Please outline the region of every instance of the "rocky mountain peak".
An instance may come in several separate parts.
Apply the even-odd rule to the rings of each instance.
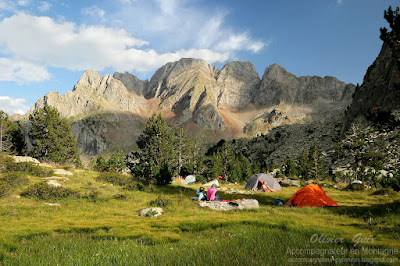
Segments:
[[[283,80],[289,77],[293,79],[293,78],[297,77],[296,76],[288,72],[286,69],[279,65],[275,63],[266,68],[263,75],[263,80],[269,79],[272,80]]]
[[[98,87],[99,86],[102,79],[102,77],[100,77],[99,73],[93,70],[89,69],[84,72],[80,79],[74,87],[73,91],[74,90],[83,89],[94,89]]]
[[[129,92],[132,93],[139,95],[143,95],[148,83],[149,83],[148,80],[141,80],[139,79],[135,76],[127,72],[123,73],[123,74],[118,72],[114,73],[113,78],[121,81]]]
[[[256,82],[260,80],[260,78],[253,64],[249,62],[234,61],[230,61],[232,62],[229,62],[223,67],[218,76],[218,80],[222,80],[226,79],[227,76],[231,76],[235,78],[236,79],[244,81],[244,82],[249,81],[253,83],[256,81]]]
[[[400,123],[400,70],[398,64],[398,59],[394,56],[391,48],[384,43],[380,53],[374,62],[368,69],[361,86],[357,88],[354,94],[353,100],[348,109],[342,131],[347,130],[354,121],[355,120],[368,120],[380,123],[384,123],[388,122],[396,124]]]
[[[207,71],[214,71],[214,68],[210,65],[208,65],[205,61],[201,59],[187,58],[183,58],[178,61],[168,63],[162,67],[158,69],[151,79],[144,94],[146,98],[151,98],[158,97],[161,93],[160,89],[170,80],[185,72],[187,72],[198,70],[201,68],[205,69]]]

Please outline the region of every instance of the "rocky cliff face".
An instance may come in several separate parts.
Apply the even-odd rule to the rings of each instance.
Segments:
[[[311,76],[298,77],[288,72],[282,67],[276,64],[273,64],[265,70],[259,90],[254,99],[254,103],[258,105],[278,105],[282,103],[302,105],[311,105],[319,101],[335,104],[348,105],[351,100],[351,92],[354,91],[354,85],[345,83],[340,81],[336,78],[327,76],[323,78],[317,76],[309,77]]]
[[[354,121],[367,119],[375,122],[386,123],[386,122],[398,124],[400,121],[400,71],[398,65],[398,59],[393,56],[391,48],[384,43],[380,53],[372,65],[368,69],[361,86],[356,88],[353,100],[346,113],[345,124],[344,122],[343,131],[347,130]]]
[[[273,128],[307,119],[314,113],[319,113],[329,105],[339,109],[349,103],[354,87],[331,77],[297,77],[278,65],[274,64],[267,68],[261,80],[252,63],[234,61],[228,63],[220,70],[199,59],[183,59],[167,64],[156,71],[150,81],[143,81],[128,73],[116,73],[112,76],[101,77],[97,72],[89,70],[84,73],[72,91],[62,95],[56,92],[47,94],[34,105],[30,112],[45,105],[55,106],[62,116],[73,120],[73,132],[78,136],[79,150],[87,154],[97,154],[108,149],[112,139],[127,127],[132,131],[138,132],[135,127],[143,123],[153,112],[161,112],[172,124],[185,126],[196,133],[211,130],[213,135],[229,138],[255,135],[267,132]],[[129,145],[129,141],[135,142],[124,133],[124,146]],[[117,137],[115,142],[122,142]]]
[[[141,96],[136,95],[129,92],[121,81],[116,79],[109,75],[102,77],[96,72],[92,70],[87,70],[82,76],[71,92],[67,92],[65,95],[61,95],[57,92],[52,92],[48,93],[43,97],[39,99],[31,109],[29,113],[36,109],[45,107],[43,105],[50,105],[58,109],[62,117],[69,118],[77,116],[83,116],[98,112],[108,112],[112,111],[117,112],[125,112],[125,111],[136,114],[140,114],[145,106],[145,99]]]

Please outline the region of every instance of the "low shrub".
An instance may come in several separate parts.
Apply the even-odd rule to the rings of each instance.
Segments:
[[[145,186],[143,184],[136,182],[132,182],[128,184],[123,188],[130,191],[145,191]]]
[[[8,173],[13,172],[20,172],[39,177],[44,177],[51,176],[54,172],[54,170],[50,168],[46,167],[41,167],[31,162],[23,162],[17,163],[12,160],[12,158],[6,158],[1,162],[3,163],[2,172]]]
[[[42,182],[44,183],[37,183],[29,187],[23,192],[22,191],[21,196],[28,197],[35,197],[42,200],[54,199],[67,198],[75,197],[79,197],[79,192],[76,191],[68,188],[62,187],[57,187],[46,184],[48,183]]]
[[[111,183],[115,185],[124,186],[132,182],[131,177],[129,176],[118,173],[107,172],[103,172],[99,174],[99,175],[96,179],[99,181],[103,181]]]
[[[170,205],[171,205],[172,202],[168,199],[167,200],[164,196],[160,195],[154,200],[149,202],[149,206],[156,207],[166,207]]]
[[[83,196],[81,197],[87,199],[91,201],[95,202],[99,200],[100,200],[100,195],[101,195],[100,191],[94,190],[91,191]]]
[[[379,180],[379,184],[384,188],[391,188],[396,191],[400,191],[400,172],[396,172],[393,177],[383,177]]]
[[[0,197],[3,197],[9,195],[11,191],[10,188],[10,187],[7,183],[3,182],[0,182]]]
[[[23,173],[19,172],[12,172],[8,173],[5,173],[4,172],[3,177],[0,178],[0,182],[4,182],[13,187],[16,187],[28,184],[29,183],[29,179]]]
[[[364,191],[365,189],[365,185],[363,184],[350,184],[347,188],[347,190],[356,191]]]
[[[207,182],[207,180],[204,176],[200,175],[197,175],[196,178],[196,182],[205,183]]]
[[[377,190],[372,193],[371,195],[377,195],[388,196],[392,196],[396,195],[396,192],[391,188],[384,188]]]
[[[114,199],[126,201],[128,199],[127,195],[123,194],[117,194],[113,196]]]

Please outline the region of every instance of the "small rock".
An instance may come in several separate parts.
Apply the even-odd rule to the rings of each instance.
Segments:
[[[54,172],[55,175],[67,176],[65,175],[71,176],[74,174],[70,172],[63,169],[55,169]]]
[[[48,180],[46,183],[49,185],[57,187],[61,187],[62,185],[55,180]]]
[[[45,205],[50,206],[61,206],[61,204],[59,203],[45,203]]]
[[[155,207],[151,208],[147,208],[138,210],[138,214],[139,216],[143,216],[148,217],[155,218],[161,215],[162,215],[163,209],[159,207]]]

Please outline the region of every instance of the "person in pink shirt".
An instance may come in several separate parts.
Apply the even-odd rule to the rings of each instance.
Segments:
[[[212,201],[215,200],[215,196],[217,191],[217,186],[214,182],[214,184],[212,184],[211,188],[207,190],[207,199],[208,201]]]

